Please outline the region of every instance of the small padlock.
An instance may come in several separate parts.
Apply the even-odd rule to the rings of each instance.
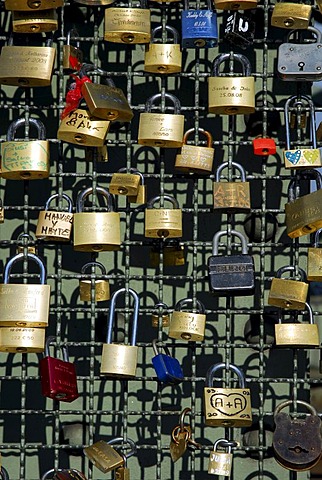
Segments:
[[[255,33],[255,23],[249,15],[242,14],[238,11],[234,11],[236,12],[229,13],[226,19],[224,26],[224,39],[231,43],[232,45],[237,46],[243,50],[247,48],[253,44]]]
[[[315,232],[314,243],[313,247],[308,247],[307,270],[307,280],[311,281],[322,282],[322,248],[319,247],[320,239],[320,234],[322,233],[322,229],[320,229]]]
[[[149,43],[151,39],[151,18],[150,9],[146,9],[146,0],[140,0],[140,8],[124,8],[120,7],[114,8],[106,8],[105,13],[104,40],[116,43],[135,44],[140,44]]]
[[[281,312],[279,316],[279,323],[275,325],[275,340],[276,346],[299,348],[307,348],[318,347],[320,343],[318,325],[314,323],[313,312],[311,306],[306,302],[304,306],[309,314],[310,323],[294,323],[294,320],[290,323],[282,323]]]
[[[257,5],[257,0],[214,0],[214,6],[216,9],[229,10],[241,10],[256,9]]]
[[[194,300],[191,298],[187,298],[179,301],[176,305],[171,317],[168,336],[171,338],[187,340],[188,341],[201,341],[204,339],[206,320],[205,308],[202,302],[197,299],[195,301],[197,313],[193,311]],[[188,311],[183,311],[183,309],[188,309]],[[190,308],[187,306],[191,305]]]
[[[19,234],[16,241],[17,243],[16,253],[24,253],[24,251],[29,252],[27,253],[37,254],[36,244],[34,239],[30,234],[26,233],[23,233]]]
[[[147,203],[147,207],[145,210],[145,226],[144,235],[148,238],[167,238],[182,237],[182,211],[179,207],[178,201],[172,196],[166,194],[162,197],[164,201],[169,201],[173,207],[172,209],[161,208],[157,209],[153,208],[155,203],[161,201],[161,196],[157,196],[150,199]]]
[[[214,210],[231,212],[240,211],[249,211],[251,207],[250,202],[250,184],[246,180],[246,176],[244,168],[239,164],[235,162],[231,162],[231,166],[240,172],[241,182],[231,181],[226,182],[220,181],[222,171],[230,166],[228,162],[225,162],[217,168],[216,175],[216,180],[213,185],[213,206]]]
[[[104,473],[107,473],[115,469],[124,464],[124,460],[123,456],[118,453],[111,445],[104,441],[102,440],[97,442],[84,448],[83,451],[87,457],[98,469]]]
[[[276,154],[276,144],[274,139],[269,137],[257,136],[252,142],[253,148],[254,155],[267,156]]]
[[[50,32],[58,30],[58,18],[57,13],[55,9],[47,9],[49,10],[23,11],[12,11],[12,31],[16,33],[33,33]]]
[[[27,123],[26,119],[20,118],[10,123],[7,134],[6,141],[1,144],[1,160],[0,177],[13,180],[33,180],[47,178],[49,174],[50,165],[49,160],[49,142],[46,138],[46,132],[44,124],[40,120],[29,117],[29,124],[37,129],[38,140],[19,141],[15,141],[16,130]]]
[[[148,146],[168,148],[174,148],[181,147],[183,142],[184,116],[180,114],[181,106],[178,98],[171,94],[165,93],[164,97],[172,102],[174,107],[174,114],[156,113],[151,113],[152,107],[154,103],[157,99],[162,99],[162,94],[156,94],[148,98],[145,105],[145,112],[140,114],[139,123],[138,140],[138,144]]]
[[[64,0],[5,0],[4,4],[6,10],[21,11],[31,11],[40,10],[55,9],[60,7],[64,5]]]
[[[248,254],[246,238],[239,232],[235,230],[231,230],[229,235],[235,235],[240,239],[242,246],[242,254],[237,255],[221,256],[218,255],[219,240],[223,236],[227,235],[227,231],[220,231],[215,234],[213,238],[213,255],[208,258],[208,264],[209,286],[213,294],[223,296],[228,296],[251,295],[254,293],[255,284],[254,259]]]
[[[107,202],[107,212],[83,212],[85,199],[95,191],[90,187],[80,192],[77,197],[76,208],[76,212],[74,216],[74,250],[95,252],[115,250],[119,249],[121,244],[120,231],[120,214],[114,211],[114,198],[106,189],[96,186],[96,192],[104,196]]]
[[[66,45],[63,45],[63,69],[70,71],[76,71],[80,70],[83,60],[83,53],[80,47],[80,42],[78,41],[75,42],[75,45],[71,45],[72,35],[75,37],[79,37],[78,31],[75,29],[71,29],[67,34],[66,41]]]
[[[124,174],[121,172],[127,172],[127,168],[125,167],[120,169],[119,169],[117,174],[113,174],[109,189],[111,193],[111,186],[114,180],[116,180],[115,175],[117,176],[117,182],[115,182],[114,187],[118,185],[117,190],[118,190],[118,194],[122,194],[127,196],[130,203],[142,204],[146,204],[146,186],[144,180],[144,175],[135,168],[130,168],[130,174]],[[120,184],[125,180],[130,180],[130,183],[132,183],[132,179],[135,187],[137,183],[137,178],[131,178],[133,177],[139,177],[139,183],[136,189],[136,194],[128,193],[128,185]],[[130,189],[133,191],[133,184]],[[121,189],[123,193],[120,192]]]
[[[179,425],[175,426],[171,433],[170,454],[172,461],[175,462],[179,460],[183,456],[189,446],[193,450],[202,448],[202,445],[196,442],[192,437],[192,430],[191,423],[185,424],[185,418],[188,414],[192,415],[192,411],[191,408],[184,408],[180,414],[179,421]]]
[[[295,309],[293,310],[305,308],[309,285],[306,281],[306,275],[303,269],[298,268],[298,274],[300,275],[301,281],[281,278],[285,272],[295,272],[295,266],[285,266],[278,269],[275,276],[272,280],[268,298],[268,304],[282,308]]]
[[[205,415],[205,422],[207,426],[238,427],[244,427],[252,425],[252,417],[250,389],[245,388],[245,376],[241,369],[232,364],[228,364],[227,368],[238,375],[239,383],[239,388],[218,388],[213,386],[214,376],[218,370],[224,370],[226,367],[226,363],[218,363],[209,368],[206,375],[206,386],[204,389]]]
[[[322,448],[321,427],[321,421],[314,407],[306,402],[301,400],[287,400],[276,406],[274,413],[274,420],[276,427],[273,436],[273,448],[276,461],[286,469],[296,471],[302,471],[309,470],[318,463],[321,457]],[[280,411],[290,405],[294,405],[294,401],[296,405],[303,405],[311,414],[300,420],[297,413],[296,418],[292,419],[290,415]]]
[[[238,442],[228,440],[224,438],[221,438],[214,443],[213,451],[210,454],[209,462],[208,467],[208,474],[217,475],[230,476],[232,467],[233,459],[233,455],[231,452],[232,447],[236,447]],[[218,450],[219,446],[225,449],[223,451]]]
[[[32,328],[24,327],[26,328],[12,327],[0,327],[0,352],[17,353],[39,353],[44,351],[45,345],[45,336],[46,328]],[[17,297],[15,297],[15,302],[17,302]]]
[[[66,194],[62,193],[61,195],[55,194],[49,197],[45,205],[45,210],[39,212],[39,213],[36,231],[36,238],[48,241],[69,241],[73,222],[73,215],[72,211],[73,207],[72,199]],[[49,209],[51,202],[56,199],[65,199],[68,204],[68,212],[61,212]]]
[[[125,453],[121,453],[122,457],[123,457],[124,461],[123,465],[120,466],[115,469],[115,480],[130,480],[130,471],[128,467],[126,466],[127,464],[127,460],[136,453],[136,445],[134,441],[132,439],[128,438],[126,440],[122,437],[119,437],[112,439],[107,442],[109,445],[113,445],[119,443],[125,444],[129,444],[130,446],[130,451]]]
[[[37,256],[33,254],[27,253],[26,256],[21,252],[13,257],[6,263],[3,274],[3,284],[0,284],[0,326],[11,327],[46,327],[48,324],[50,295],[50,285],[46,285],[46,270],[43,261]],[[10,283],[10,276],[12,267],[16,263],[24,260],[25,258],[36,263],[40,271],[40,284],[19,284]]]
[[[124,171],[126,172],[127,170],[126,168],[122,168],[117,172],[113,174],[109,186],[109,193],[116,195],[122,195],[135,197],[138,195],[139,187],[141,180],[141,176],[135,173],[138,170],[130,168],[130,173],[121,173]]]
[[[312,6],[308,4],[303,3],[287,2],[277,2],[274,6],[271,18],[271,26],[282,28],[291,29],[308,29],[312,11]]]
[[[55,336],[49,336],[46,341],[45,348],[45,356],[40,361],[39,367],[40,369],[41,385],[42,395],[55,400],[67,402],[71,402],[78,398],[79,396],[77,385],[77,379],[75,365],[69,361],[68,348],[64,343],[60,348],[63,354],[63,360],[50,356],[49,346],[57,341]]]
[[[189,9],[189,5],[188,0],[184,0],[184,9],[181,13],[182,37],[182,48],[211,48],[216,46],[218,42],[217,15],[211,4],[211,0],[207,0],[207,9]]]
[[[86,151],[85,156],[85,160],[96,162],[108,162],[109,158],[108,157],[108,152],[107,147],[108,146],[104,145],[100,147],[85,147]]]
[[[161,316],[161,326],[164,327],[168,327],[170,323],[170,317],[168,313],[167,314],[168,308],[168,307],[165,303],[161,302],[158,302],[154,307],[152,314],[152,327],[158,328],[159,324],[159,319]],[[161,311],[160,313],[160,309],[162,309]]]
[[[243,76],[237,76],[231,77],[224,74],[219,75],[219,68],[222,63],[231,58],[231,54],[219,54],[213,62],[212,73],[208,80],[209,107],[208,109],[210,113],[234,115],[239,114],[249,114],[255,112],[255,87],[254,78],[251,74],[251,66],[248,58],[241,54],[232,54],[233,59],[241,64],[242,68]]]
[[[94,292],[93,301],[97,302],[109,300],[110,298],[110,288],[108,280],[104,279],[96,280],[96,274],[94,274],[94,282],[90,279],[86,280],[82,278],[79,283],[80,299],[82,301],[92,301],[92,285],[94,288]],[[101,275],[106,276],[106,270],[103,264],[94,260],[93,262],[89,262],[83,265],[81,270],[81,274],[85,275],[87,270],[91,267],[98,267],[101,271]]]
[[[213,138],[209,132],[201,128],[197,129],[198,133],[203,134],[207,140],[207,146],[187,145],[188,138],[191,133],[195,132],[195,128],[193,128],[186,131],[183,137],[183,143],[180,154],[176,156],[175,167],[178,170],[183,172],[204,173],[211,173],[213,168],[214,148],[212,148]]]
[[[105,376],[109,376],[125,378],[135,377],[138,358],[138,346],[136,346],[137,326],[139,311],[139,299],[137,293],[132,289],[121,288],[113,294],[111,301],[109,314],[107,336],[106,342],[103,346],[100,374]],[[120,344],[112,343],[112,335],[115,313],[115,308],[117,297],[123,293],[131,295],[134,301],[134,309],[132,323],[132,330],[130,344]]]
[[[181,72],[182,64],[182,53],[180,49],[179,38],[179,33],[174,27],[166,25],[165,30],[171,34],[173,38],[173,43],[162,43],[156,43],[156,34],[163,31],[161,24],[152,30],[151,37],[151,44],[146,45],[144,63],[144,71],[153,73],[164,74],[178,73]]]
[[[155,355],[152,359],[152,363],[157,375],[159,381],[165,384],[170,385],[176,385],[182,382],[184,378],[184,375],[180,364],[178,360],[170,355],[170,352],[167,346],[163,344],[156,339],[155,338],[152,342],[153,351]],[[165,352],[166,354],[160,353],[157,345],[159,343]]]
[[[171,238],[167,240],[162,240],[154,241],[152,248],[150,252],[150,261],[151,267],[156,268],[160,265],[161,259],[161,252],[162,254],[162,260],[163,266],[183,266],[185,263],[185,256],[184,245],[177,239]]]
[[[4,208],[3,203],[1,197],[0,199],[0,223],[4,223]]]

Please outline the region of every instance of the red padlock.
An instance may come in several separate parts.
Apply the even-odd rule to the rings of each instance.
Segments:
[[[41,379],[42,395],[60,401],[71,402],[79,397],[77,385],[77,379],[75,365],[69,361],[68,350],[66,344],[60,347],[63,354],[63,360],[50,356],[49,346],[56,341],[56,337],[52,336],[49,336],[46,341],[45,350],[45,357],[40,362],[40,373]]]
[[[256,137],[253,141],[253,150],[255,155],[265,156],[272,155],[276,153],[276,144],[273,138],[267,137]]]

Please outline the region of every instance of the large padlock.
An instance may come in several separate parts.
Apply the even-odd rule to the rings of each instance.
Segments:
[[[322,448],[321,427],[321,420],[313,406],[302,400],[288,400],[279,404],[275,409],[274,414],[275,430],[273,434],[273,448],[276,461],[286,469],[296,471],[302,471],[309,470],[318,463],[321,457]],[[286,407],[294,404],[298,405],[302,405],[311,413],[303,419],[299,419],[299,413],[296,414],[296,418],[292,419],[290,415],[280,411]]]
[[[119,169],[117,173],[113,174],[109,187],[109,192],[118,195],[126,195],[130,203],[145,204],[146,202],[146,186],[144,180],[144,175],[135,168],[130,167],[130,173],[122,173],[127,172],[127,168],[126,167]]]
[[[303,269],[298,268],[298,273],[300,277],[300,281],[289,279],[281,278],[285,272],[295,272],[295,266],[285,266],[278,269],[275,276],[272,280],[268,298],[268,304],[283,308],[293,309],[295,310],[304,308],[306,303],[309,285],[306,281],[306,275]]]
[[[64,5],[64,0],[5,0],[4,5],[6,10],[21,11],[28,11],[40,10],[55,9]]]
[[[1,144],[1,162],[0,177],[13,180],[33,180],[45,178],[49,176],[50,163],[49,162],[49,142],[46,138],[46,132],[44,124],[40,120],[29,117],[29,124],[37,129],[37,140],[20,141],[16,141],[15,137],[17,129],[24,125],[28,125],[26,119],[20,118],[10,123],[7,134],[6,141]]]
[[[173,43],[169,43],[167,38],[167,43],[156,43],[156,34],[163,31],[162,26],[160,25],[152,30],[151,37],[151,43],[145,46],[144,71],[153,73],[164,74],[178,73],[181,72],[182,62],[182,53],[180,49],[179,38],[179,33],[174,27],[166,25],[165,30],[171,34],[173,38]]]
[[[234,11],[229,13],[225,21],[224,28],[224,40],[226,40],[235,46],[237,46],[242,49],[245,49],[253,44],[255,33],[255,23],[249,15],[243,14],[238,11]]]
[[[213,238],[213,252],[212,256],[208,258],[208,272],[210,289],[214,295],[226,296],[253,295],[255,286],[254,271],[254,260],[248,253],[246,238],[239,232],[235,230],[231,230],[229,235],[235,235],[240,239],[242,246],[242,254],[237,255],[221,256],[218,255],[219,240],[223,236],[227,235],[227,231],[220,231],[215,234]]]
[[[67,194],[61,193],[63,194],[55,194],[49,197],[45,205],[45,210],[40,211],[39,213],[36,231],[36,238],[48,241],[69,241],[70,239],[73,220],[73,212],[72,214],[73,204],[72,200]],[[68,205],[68,212],[61,212],[49,209],[51,202],[56,199],[61,200],[63,199],[67,201]]]
[[[56,358],[50,356],[50,345],[56,342],[56,337],[52,336],[49,336],[46,341],[45,348],[45,356],[41,359],[39,364],[41,381],[41,387],[42,395],[55,400],[67,402],[71,402],[78,398],[79,396],[77,385],[77,379],[75,365],[69,361],[68,346],[64,344],[60,346],[63,355],[63,359]]]
[[[58,18],[57,13],[55,9],[49,9],[47,10],[38,10],[34,11],[30,10],[26,11],[12,11],[12,28],[13,32],[18,33],[33,33],[50,32],[58,30]]]
[[[253,139],[252,143],[253,147],[253,151],[255,155],[266,156],[272,155],[276,154],[276,144],[274,139],[269,137],[257,136],[257,137]]]
[[[322,229],[320,229],[315,232],[314,243],[313,247],[308,247],[307,270],[307,280],[321,282],[322,280],[322,248],[319,247],[320,240],[320,236]]]
[[[155,355],[152,359],[152,363],[157,375],[159,381],[165,384],[170,385],[176,385],[182,382],[184,378],[184,375],[180,364],[178,360],[172,356],[170,354],[168,347],[160,342],[156,338],[152,342],[153,351]],[[164,354],[159,352],[158,343],[159,343],[165,352]]]
[[[233,455],[231,451],[232,447],[237,447],[237,442],[221,438],[214,443],[213,450],[210,455],[208,466],[208,474],[217,475],[230,476],[232,467],[233,459]],[[224,451],[219,450],[218,447],[223,447]]]
[[[97,186],[95,190],[105,198],[107,202],[107,212],[83,212],[85,199],[95,191],[90,187],[80,192],[77,197],[76,208],[76,212],[74,216],[74,250],[95,252],[115,250],[119,249],[121,244],[120,231],[120,214],[114,211],[114,198],[106,189]]]
[[[290,323],[282,323],[281,311],[279,315],[279,323],[275,325],[275,340],[276,346],[299,348],[307,348],[318,347],[320,343],[318,325],[314,323],[313,312],[311,306],[306,302],[304,306],[309,314],[309,323],[294,323],[294,320]]]
[[[205,422],[207,426],[236,427],[246,427],[252,424],[251,400],[250,389],[245,388],[245,376],[241,369],[232,364],[228,364],[227,368],[237,374],[239,382],[239,388],[218,388],[213,386],[214,376],[217,371],[226,369],[226,363],[218,363],[209,368],[206,375],[206,386],[204,390],[205,416]]]
[[[80,299],[82,301],[92,301],[92,287],[94,290],[93,301],[97,302],[109,300],[110,298],[110,288],[108,280],[104,279],[97,279],[95,274],[91,274],[89,279],[81,279],[79,283]],[[95,268],[96,267],[101,270],[101,275],[104,276],[106,275],[106,270],[103,264],[94,260],[93,262],[89,262],[83,265],[81,269],[81,274],[85,275],[87,271],[91,267]]]
[[[50,295],[50,285],[46,285],[46,270],[43,261],[37,256],[33,254],[27,253],[26,256],[21,252],[13,257],[6,263],[3,274],[3,284],[0,284],[0,326],[11,327],[46,327],[48,324]],[[40,284],[30,284],[10,283],[10,276],[13,265],[18,262],[22,262],[25,258],[36,263],[40,271]]]
[[[155,203],[161,200],[161,196],[157,196],[150,199],[147,203],[147,207],[145,210],[145,237],[152,238],[167,238],[182,237],[182,211],[179,207],[178,201],[172,196],[166,194],[162,197],[164,201],[168,201],[172,204],[173,208],[170,209],[166,208],[161,208],[157,209],[153,208]]]
[[[174,114],[158,113],[151,113],[152,108],[155,101],[162,98],[162,94],[156,94],[148,98],[145,105],[145,112],[140,114],[139,123],[138,140],[138,144],[156,147],[173,148],[181,147],[183,142],[184,116],[180,114],[181,106],[178,98],[171,94],[165,93],[164,97],[172,102],[174,107]]]
[[[108,8],[105,11],[104,40],[116,43],[135,44],[140,44],[149,43],[151,39],[151,18],[150,9],[146,9],[146,0],[140,0],[140,8],[124,8],[126,7]]]
[[[204,339],[206,322],[205,308],[202,302],[197,299],[187,298],[179,301],[176,305],[171,317],[168,336],[171,338],[187,340],[188,341],[201,341]],[[194,302],[196,308],[197,312],[194,311]]]
[[[289,1],[284,2],[278,1],[274,6],[271,18],[271,25],[276,27],[290,29],[308,29],[312,11],[312,6],[308,4],[303,3],[287,2]]]
[[[185,132],[183,139],[183,143],[180,154],[176,156],[175,168],[183,172],[204,173],[211,173],[212,171],[214,154],[214,148],[212,147],[213,139],[212,135],[207,131],[202,128],[197,129],[198,133],[203,134],[207,140],[207,146],[189,145],[187,143],[189,135],[196,132],[193,127]]]
[[[39,87],[50,86],[53,72],[56,50],[52,45],[52,38],[46,40],[46,46],[26,46],[22,45],[18,46],[13,46],[13,37],[11,36],[7,45],[2,47],[0,58],[0,84],[25,87]]]
[[[158,240],[153,242],[149,257],[150,257],[150,263],[151,267],[156,268],[160,265],[161,259],[161,253],[163,266],[176,266],[176,267],[185,265],[185,253],[184,244],[175,238],[170,238],[165,240]]]
[[[111,300],[108,323],[107,337],[106,342],[103,346],[101,367],[100,372],[101,375],[125,378],[135,377],[138,358],[138,346],[136,346],[137,327],[139,312],[139,299],[137,293],[132,289],[121,288],[114,293]],[[112,336],[115,313],[115,308],[117,297],[122,294],[127,294],[127,293],[133,297],[134,303],[134,308],[132,322],[132,328],[130,344],[122,344],[112,343]]]
[[[152,327],[158,328],[159,324],[159,318],[161,318],[161,326],[164,327],[168,327],[170,323],[170,317],[168,311],[168,307],[165,303],[161,302],[159,302],[154,305],[154,308],[151,317],[152,323]]]
[[[237,76],[231,77],[224,74],[219,75],[219,68],[222,63],[230,59],[231,55],[227,53],[218,55],[213,62],[212,73],[208,80],[209,107],[208,109],[210,113],[235,115],[236,114],[249,114],[255,112],[255,85],[254,78],[251,74],[251,66],[248,58],[241,54],[232,54],[232,58],[240,63],[242,67],[242,76]]]
[[[220,181],[221,174],[224,168],[229,167],[229,162],[225,162],[217,168],[216,175],[216,179],[213,185],[213,206],[214,210],[225,211],[249,211],[251,207],[250,202],[250,184],[246,180],[246,176],[244,168],[239,164],[235,162],[231,162],[231,166],[238,170],[240,172],[241,182],[232,181],[224,182]]]
[[[19,353],[39,353],[44,351],[45,345],[45,334],[46,330],[45,328],[11,327],[0,327],[0,352]]]
[[[69,71],[76,71],[80,70],[83,60],[83,53],[80,47],[80,42],[76,40],[75,45],[71,44],[73,34],[73,37],[79,37],[78,31],[76,29],[72,29],[68,31],[66,39],[66,43],[63,47],[63,69]]]
[[[181,14],[182,34],[182,48],[211,48],[216,46],[218,42],[217,15],[213,9],[211,4],[211,0],[207,0],[207,9],[189,9],[189,5],[188,0],[184,0],[184,9]]]

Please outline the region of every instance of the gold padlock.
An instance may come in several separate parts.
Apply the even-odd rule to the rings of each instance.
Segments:
[[[114,3],[116,1],[114,0],[75,0],[75,2],[81,4],[89,6],[101,6],[110,5]]]
[[[135,44],[149,43],[151,38],[151,18],[150,9],[146,9],[146,0],[140,0],[140,8],[126,8],[122,7],[114,8],[109,8],[105,10],[104,40],[116,43]]]
[[[46,328],[30,328],[8,327],[0,327],[0,352],[17,353],[39,353],[44,351],[45,347],[45,338]]]
[[[69,241],[70,239],[73,221],[73,212],[72,214],[73,204],[72,200],[67,194],[61,193],[63,194],[55,194],[49,197],[45,205],[45,210],[40,211],[39,213],[36,231],[36,238],[47,241]],[[50,204],[54,199],[65,199],[68,204],[68,212],[49,210]]]
[[[22,33],[33,33],[50,32],[58,30],[58,18],[57,13],[55,9],[47,9],[49,10],[23,11],[12,11],[12,26],[13,32]]]
[[[79,193],[77,197],[76,210],[74,217],[74,250],[95,252],[117,250],[119,249],[121,244],[120,231],[120,214],[114,211],[114,200],[111,194],[105,189],[101,187],[96,187],[96,192],[104,196],[107,202],[107,212],[83,212],[84,204],[85,200],[89,195],[94,193],[93,187],[89,187]]]
[[[112,447],[106,442],[102,440],[97,442],[84,448],[83,451],[88,458],[98,469],[104,473],[107,473],[111,471],[124,464],[124,458]]]
[[[231,452],[231,448],[237,446],[237,442],[228,440],[224,438],[221,438],[214,443],[213,450],[210,454],[209,462],[208,467],[208,474],[217,475],[230,476],[232,467],[233,460],[233,456]],[[223,451],[218,449],[219,446],[225,449]]]
[[[281,278],[285,272],[295,272],[295,266],[284,266],[277,270],[275,278],[272,279],[271,287],[269,293],[268,300],[268,304],[282,308],[295,309],[301,309],[305,307],[308,291],[309,284],[306,281],[306,275],[303,269],[298,268],[298,273],[300,277],[300,281],[289,279]]]
[[[163,201],[169,201],[174,208],[170,209],[161,208],[157,209],[153,208],[155,203],[161,200],[161,196],[154,197],[147,202],[147,207],[145,210],[145,237],[152,238],[167,238],[182,237],[182,212],[176,199],[169,195],[163,195]]]
[[[151,267],[156,268],[160,265],[161,261],[161,252],[162,254],[162,260],[163,266],[183,266],[185,263],[185,255],[184,246],[177,238],[171,238],[167,240],[162,240],[154,241],[150,253],[150,261]]]
[[[144,175],[135,168],[130,168],[130,173],[121,173],[123,172],[127,172],[127,168],[124,167],[118,170],[118,172],[113,174],[112,177],[109,188],[110,193],[118,195],[126,195],[130,203],[142,204],[146,204],[146,186],[144,182]]]
[[[322,229],[320,229],[315,232],[314,246],[308,248],[307,272],[307,280],[321,282],[322,280],[322,248],[319,248],[319,244],[320,240],[319,240]]]
[[[180,115],[181,106],[178,98],[171,94],[165,93],[164,95],[165,99],[169,99],[174,104],[174,114],[156,113],[151,113],[152,107],[155,101],[162,98],[162,94],[156,94],[146,100],[145,108],[145,112],[140,114],[139,122],[138,143],[142,145],[167,148],[174,148],[181,147],[183,143],[184,115]]]
[[[192,298],[187,298],[179,301],[176,305],[171,318],[168,335],[170,338],[181,339],[189,341],[201,341],[204,339],[206,322],[205,308],[201,301],[195,298],[195,302]],[[194,303],[198,313],[192,312]],[[183,311],[183,309],[188,309],[188,311]]]
[[[21,11],[31,11],[40,10],[55,9],[60,7],[64,5],[64,0],[5,0],[4,4],[6,9],[6,10]]]
[[[215,9],[230,10],[239,10],[256,9],[257,5],[257,0],[214,0],[214,5]]]
[[[183,143],[180,154],[176,156],[175,167],[179,171],[187,173],[191,172],[196,173],[211,173],[213,168],[214,148],[212,148],[213,139],[211,134],[207,131],[201,128],[197,129],[198,133],[204,135],[207,140],[207,146],[187,145],[188,138],[191,133],[195,132],[194,127],[185,132],[183,139]]]
[[[132,289],[121,288],[114,293],[111,300],[108,323],[107,340],[103,345],[100,375],[125,378],[135,377],[138,358],[138,346],[136,346],[137,326],[139,311],[139,299],[137,293]],[[122,344],[112,343],[112,335],[115,313],[116,298],[122,293],[132,295],[134,302],[134,309],[132,323],[132,328],[130,344]]]
[[[70,113],[61,120],[57,134],[57,138],[66,142],[83,146],[103,147],[105,142],[106,136],[109,130],[110,125],[109,121],[100,119],[91,115],[88,110],[78,108]]]
[[[153,73],[164,74],[178,73],[181,72],[182,64],[182,53],[180,49],[179,38],[179,33],[175,28],[167,25],[165,27],[166,32],[171,32],[173,39],[173,43],[156,43],[156,33],[161,32],[162,34],[162,26],[160,25],[152,30],[151,39],[151,43],[146,46],[144,64],[144,71]]]
[[[231,55],[227,53],[218,55],[213,62],[212,75],[208,80],[209,107],[208,109],[210,113],[234,115],[239,114],[249,114],[255,112],[255,85],[254,78],[251,74],[251,66],[248,58],[241,54],[232,54],[232,58],[240,63],[242,67],[243,76],[239,76],[229,77],[224,74],[219,75],[219,68],[222,63],[231,59]]]
[[[130,471],[128,467],[126,466],[127,464],[127,460],[136,453],[136,445],[134,441],[130,438],[117,437],[113,439],[112,439],[107,442],[110,445],[120,444],[121,447],[125,444],[129,444],[130,446],[130,451],[125,452],[127,453],[122,453],[123,460],[123,465],[119,466],[115,469],[115,480],[130,480]]]
[[[14,180],[33,180],[47,178],[49,175],[50,164],[49,163],[49,142],[46,138],[46,132],[44,124],[39,120],[30,117],[28,123],[37,129],[38,136],[38,140],[18,141],[14,140],[17,129],[24,125],[27,126],[27,122],[25,118],[20,118],[11,122],[8,129],[6,141],[1,144],[1,162],[0,175],[2,178]]]
[[[271,18],[271,25],[276,27],[290,29],[307,29],[309,25],[312,11],[312,6],[308,4],[303,3],[285,2],[277,2],[274,6]]]
[[[227,167],[229,168],[229,162],[225,162],[218,167],[216,174],[216,180],[213,185],[213,202],[214,200],[213,209],[219,211],[249,211],[251,207],[250,202],[250,184],[246,180],[246,176],[244,168],[239,164],[235,162],[231,162],[231,166],[240,171],[241,182],[232,181],[224,182],[220,181],[220,177],[223,169]]]
[[[97,302],[109,300],[110,298],[110,288],[108,280],[104,279],[96,279],[97,275],[92,273],[90,276],[91,278],[87,280],[81,279],[79,283],[80,299],[82,301],[92,301],[92,287],[94,287],[94,294],[93,301]],[[91,267],[95,268],[96,267],[101,270],[101,275],[104,276],[106,275],[106,270],[103,264],[94,260],[93,262],[89,262],[84,265],[81,270],[81,274],[85,275],[87,270]]]
[[[83,60],[83,53],[80,47],[80,42],[76,40],[75,45],[71,45],[72,38],[72,34],[74,38],[79,36],[77,29],[71,29],[67,34],[66,41],[66,45],[63,45],[63,69],[68,71],[72,71],[79,70],[82,64]]]
[[[168,308],[168,307],[165,303],[161,302],[159,302],[154,305],[154,309],[152,315],[152,327],[157,328],[158,328],[159,324],[159,318],[161,318],[161,326],[164,327],[168,327],[170,323],[170,317],[168,313],[167,314]]]
[[[16,241],[17,243],[16,253],[25,253],[25,251],[28,253],[37,254],[35,240],[30,234],[26,233],[20,233],[18,236]]]
[[[279,323],[275,325],[275,334],[276,346],[302,348],[319,347],[320,343],[318,325],[314,323],[312,307],[306,301],[304,308],[308,311],[310,320],[309,323],[294,323],[294,321],[290,323],[282,323],[281,316],[281,311],[279,315]]]
[[[4,209],[2,200],[0,197],[0,223],[4,223]]]

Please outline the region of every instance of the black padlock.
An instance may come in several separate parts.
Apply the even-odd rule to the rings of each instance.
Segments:
[[[255,33],[255,22],[248,16],[239,12],[240,11],[235,11],[230,13],[227,17],[225,22],[224,33],[224,40],[228,41],[232,44],[242,49],[246,49],[248,47],[253,44],[254,37]]]

